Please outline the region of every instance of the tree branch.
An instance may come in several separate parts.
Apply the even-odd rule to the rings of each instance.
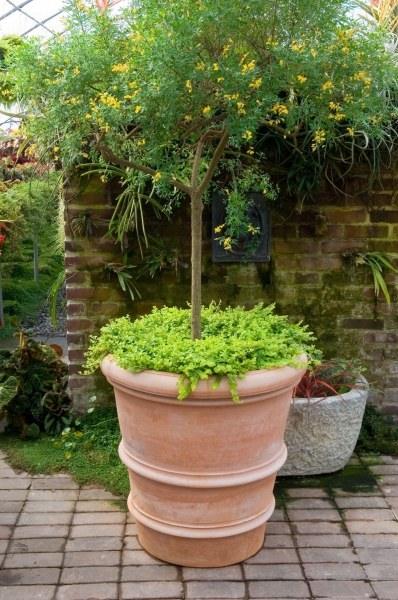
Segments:
[[[207,171],[198,189],[198,194],[203,194],[210,182],[213,176],[218,163],[225,149],[228,144],[230,137],[229,133],[224,129],[222,137],[214,153]]]
[[[141,128],[140,126],[136,126],[126,137],[126,140],[129,140],[134,137],[134,136]]]
[[[95,149],[100,152],[105,161],[113,163],[142,172],[149,175],[156,176],[157,171],[149,167],[116,156],[110,148],[102,141],[105,134],[96,134],[97,141]],[[179,190],[189,195],[191,194],[191,188],[175,179],[169,178],[170,183]]]
[[[225,113],[221,113],[223,114],[217,116],[211,117],[192,126],[182,135],[182,139],[186,138],[189,135],[202,127],[204,127],[214,122],[222,121],[226,118],[227,114]]]

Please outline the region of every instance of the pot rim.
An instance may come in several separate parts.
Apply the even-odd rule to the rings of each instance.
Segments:
[[[178,390],[177,385],[180,374],[148,370],[134,373],[118,366],[112,355],[107,355],[101,363],[101,369],[111,385],[126,393],[134,392],[134,396],[157,402],[178,404],[186,406],[193,405],[200,405],[213,406],[231,404],[236,406],[237,402],[232,402],[231,393],[227,377],[223,376],[217,389],[212,389],[212,385],[216,378],[215,374],[204,380],[199,380],[195,390],[190,392],[187,398],[182,401],[178,399]],[[299,381],[306,368],[297,369],[286,366],[247,372],[244,379],[237,378],[238,394],[244,403],[260,401],[275,395],[275,391],[282,391],[288,387],[294,387]],[[302,354],[299,358],[306,360],[306,355]]]
[[[309,400],[306,398],[302,398],[296,397],[292,399],[292,403],[301,405],[305,403],[309,406],[322,405],[328,402],[337,401],[344,402],[353,400],[359,397],[363,397],[366,401],[369,393],[369,384],[365,377],[361,375],[357,380],[358,384],[364,385],[364,388],[358,388],[352,389],[347,392],[337,395],[328,396],[325,398],[313,397]]]

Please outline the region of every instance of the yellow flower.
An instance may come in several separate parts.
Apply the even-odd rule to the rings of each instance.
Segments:
[[[187,123],[188,122],[192,121],[192,117],[189,115],[185,115],[184,119]]]
[[[332,82],[330,81],[328,81],[324,83],[322,87],[322,91],[325,91],[329,89],[329,91],[334,87]]]
[[[115,72],[126,72],[129,70],[129,66],[126,64],[120,64],[113,66],[112,71]]]
[[[203,114],[206,114],[210,112],[211,108],[210,106],[206,106],[203,110]]]
[[[300,83],[304,83],[307,79],[308,78],[300,75],[298,75],[297,78],[298,79]]]
[[[137,114],[141,111],[142,107],[138,105],[135,107],[135,113]]]
[[[205,69],[205,63],[202,61],[197,64],[196,69],[202,71]]]
[[[246,114],[246,110],[244,108],[245,104],[242,102],[238,102],[237,104],[238,110],[238,114],[242,115]]]
[[[85,118],[87,119],[91,119],[92,117],[92,115],[90,114],[86,114]]]
[[[231,243],[231,237],[226,237],[223,242],[225,251],[226,250],[230,250],[232,248]]]
[[[279,63],[280,66],[283,66],[284,65],[284,61],[282,60],[280,60]]]
[[[253,146],[250,146],[249,151],[248,149],[247,154],[252,155],[254,154],[254,150]]]
[[[347,130],[350,136],[353,137],[355,133],[354,129],[350,127],[347,127]]]
[[[273,112],[279,115],[289,114],[289,111],[285,105],[279,102],[277,103],[276,103],[272,109]]]
[[[253,89],[259,89],[261,85],[262,81],[262,80],[261,76],[260,78],[256,79],[255,79],[248,85]]]
[[[101,175],[100,178],[102,182],[106,182],[106,179],[104,175]]]
[[[192,86],[190,80],[187,80],[186,82],[186,86],[190,94],[192,91]]]
[[[74,76],[78,75],[79,73],[80,75],[80,71],[78,66],[76,66],[74,72]]]
[[[56,145],[53,149],[55,153],[58,153],[59,151],[59,147],[56,147]]]
[[[215,228],[215,233],[220,233],[221,231],[225,226],[225,224],[223,224]]]
[[[245,134],[241,137],[243,137],[243,139],[247,139],[248,140],[252,138],[252,132],[247,130]]]
[[[158,172],[152,177],[152,181],[155,183],[162,178],[162,176],[160,172]]]
[[[219,69],[218,65],[217,63],[213,63],[213,67],[214,71],[218,71]]]
[[[247,71],[254,70],[255,66],[255,60],[253,60],[249,63],[243,64],[242,75],[246,74]]]
[[[313,49],[310,50],[310,51],[313,57],[315,57],[317,54],[317,52]]]

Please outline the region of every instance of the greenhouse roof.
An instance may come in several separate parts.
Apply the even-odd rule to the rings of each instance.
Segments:
[[[0,35],[8,35],[12,34],[21,35],[27,35],[31,34],[45,37],[49,37],[52,34],[62,31],[63,27],[61,21],[63,0],[0,0]]]
[[[15,34],[21,36],[32,35],[47,38],[55,33],[59,33],[63,31],[62,17],[64,0],[0,0],[0,36]],[[111,4],[117,4],[120,8],[127,0],[111,0]]]

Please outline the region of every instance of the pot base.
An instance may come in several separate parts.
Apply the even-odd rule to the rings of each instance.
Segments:
[[[257,553],[261,548],[264,542],[266,523],[253,530],[241,534],[219,538],[183,538],[156,531],[136,521],[139,542],[145,550],[153,556],[163,561],[177,565],[188,567],[211,568],[227,566],[242,562]]]

